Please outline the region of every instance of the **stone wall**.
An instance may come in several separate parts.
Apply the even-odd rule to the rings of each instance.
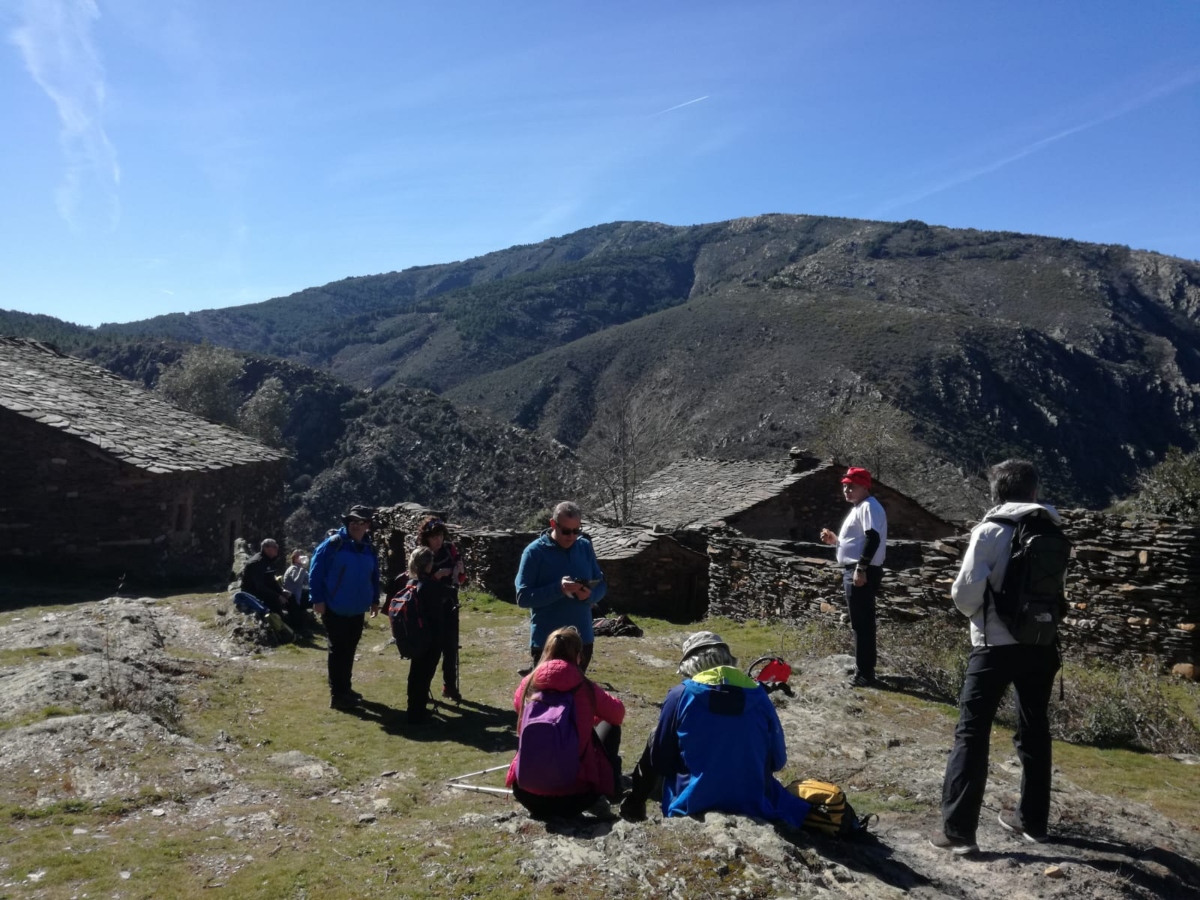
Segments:
[[[0,561],[29,565],[42,572],[55,568],[65,572],[114,578],[125,575],[130,584],[164,579],[225,578],[231,573],[233,541],[240,536],[255,543],[267,536],[281,537],[284,460],[250,463],[208,471],[154,473],[108,456],[85,441],[4,410],[1,424],[11,438],[0,443]]]
[[[1200,607],[1197,579],[1200,574],[1200,527],[1162,518],[1128,520],[1088,511],[1064,511],[1065,529],[1075,544],[1075,557],[1068,578],[1068,599],[1072,611],[1062,631],[1064,645],[1083,653],[1109,657],[1129,653],[1195,678]],[[776,541],[757,541],[726,532],[710,536],[709,614],[740,619],[774,617],[794,620],[842,614],[841,573],[824,545]],[[935,614],[962,623],[948,594],[969,538],[964,535],[933,542],[890,542],[878,614],[881,619],[912,622]]]

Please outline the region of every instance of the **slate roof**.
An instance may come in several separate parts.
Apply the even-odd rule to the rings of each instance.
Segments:
[[[38,341],[0,336],[0,407],[78,437],[122,461],[152,473],[215,470],[248,463],[281,460],[286,455],[234,430],[215,424],[181,410],[139,386],[86,361],[66,355]]]
[[[664,536],[651,532],[639,527],[623,527],[606,525],[596,522],[591,522],[586,525],[584,536],[589,539],[598,560],[617,560],[635,556]]]
[[[778,494],[811,472],[793,473],[791,460],[734,461],[703,458],[695,458],[675,462],[644,480],[638,487],[633,518],[639,522],[660,525],[670,530],[699,527],[720,522]]]

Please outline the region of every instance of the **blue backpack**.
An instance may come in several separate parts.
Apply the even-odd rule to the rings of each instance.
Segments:
[[[535,691],[526,698],[521,717],[515,775],[517,784],[523,789],[532,793],[552,795],[565,793],[571,789],[578,777],[580,760],[579,741],[576,719],[574,692]]]

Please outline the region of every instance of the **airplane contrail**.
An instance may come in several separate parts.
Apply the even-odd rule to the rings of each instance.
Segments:
[[[655,116],[660,115],[700,102],[709,98],[709,94],[704,96],[690,100],[663,110],[657,113],[653,114]]]

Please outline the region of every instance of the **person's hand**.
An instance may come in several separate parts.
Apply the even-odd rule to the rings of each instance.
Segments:
[[[854,571],[853,584],[856,587],[861,587],[865,586],[867,582],[866,571],[861,567],[856,567]]]
[[[281,596],[289,600],[293,598],[293,595],[291,591],[285,589],[281,591]]]
[[[820,533],[820,539],[824,544],[831,545],[836,544],[837,540],[836,534],[827,528],[823,528]]]
[[[433,574],[433,578],[440,580],[445,578],[453,573],[453,568],[442,568],[437,570]]]
[[[315,614],[319,617],[323,616],[326,610],[326,604],[324,603],[318,602],[313,604],[313,610]]]
[[[591,595],[591,589],[586,585],[578,585],[578,589],[575,594],[577,600],[581,602],[587,602]]]
[[[380,604],[377,602],[375,602],[371,605],[369,614],[370,618],[374,618],[378,616],[380,611]]]
[[[569,576],[564,576],[561,581],[560,590],[564,595],[569,597],[578,595],[578,592],[582,586]]]

